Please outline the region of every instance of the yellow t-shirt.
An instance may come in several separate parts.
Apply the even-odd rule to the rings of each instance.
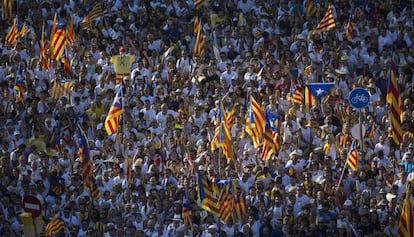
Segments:
[[[114,67],[115,73],[120,74],[126,74],[131,72],[131,66],[135,60],[135,56],[131,55],[117,55],[111,57],[111,63],[113,63]]]

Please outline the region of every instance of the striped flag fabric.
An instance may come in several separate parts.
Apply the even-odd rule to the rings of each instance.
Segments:
[[[306,15],[311,16],[316,16],[318,12],[318,8],[315,5],[313,1],[314,0],[306,0],[305,5],[306,5],[305,8]]]
[[[20,37],[22,38],[26,36],[30,31],[30,29],[26,24],[26,23],[25,21],[20,31]]]
[[[307,111],[310,111],[316,104],[316,100],[315,98],[309,89],[308,86],[305,86],[304,89],[304,100],[305,106]]]
[[[235,122],[236,118],[236,106],[232,106],[234,107],[227,113],[225,121],[226,126],[230,131],[232,127]]]
[[[194,35],[197,35],[199,31],[202,26],[198,16],[195,16],[194,18],[194,22],[193,29]]]
[[[12,18],[12,12],[13,0],[3,0],[3,5],[2,7],[4,20],[7,22],[10,22]]]
[[[64,96],[68,98],[70,98],[70,93],[72,90],[74,83],[75,82],[60,82],[57,80],[55,80],[54,83],[52,90],[52,94],[51,97],[56,100],[59,99]]]
[[[42,34],[41,43],[40,56],[40,60],[39,58],[43,70],[48,70],[49,66],[49,59],[48,55],[49,49],[49,45],[48,41],[44,39],[45,31],[44,23],[43,21],[42,28]]]
[[[352,36],[353,28],[356,24],[355,19],[353,14],[351,14],[349,20],[347,24],[346,31],[346,38],[348,41],[352,40]]]
[[[85,28],[91,28],[92,26],[92,22],[100,17],[104,15],[103,9],[102,8],[100,4],[99,4],[95,6],[88,14],[80,23],[80,27]]]
[[[209,1],[207,0],[194,0],[194,5],[196,10],[200,8],[206,3]]]
[[[254,98],[252,95],[250,103],[248,116],[247,121],[246,132],[251,136],[253,143],[254,147],[260,147],[265,127],[265,118],[264,113],[261,107]]]
[[[211,188],[208,183],[207,179],[204,176],[203,178],[199,172],[197,175],[197,182],[198,194],[199,202],[201,202],[201,207],[212,214],[217,217],[219,217],[219,212],[220,214],[219,208],[217,205],[217,200],[213,195],[212,189]]]
[[[220,100],[219,105],[219,109],[218,113],[219,117],[219,130],[218,128],[219,136],[219,142],[223,152],[223,155],[227,158],[227,162],[230,163],[230,162],[233,157],[233,149],[231,143],[231,138],[228,126],[227,125],[227,116],[225,112],[222,100]]]
[[[310,63],[309,65],[308,65],[304,68],[304,72],[303,73],[305,77],[309,77],[311,74],[311,72],[312,68]]]
[[[109,110],[109,111],[105,120],[105,128],[107,132],[108,135],[112,135],[118,131],[120,122],[120,118],[123,112],[122,92],[122,88],[121,89],[120,87],[116,93],[113,103]]]
[[[358,169],[358,153],[356,147],[356,140],[354,139],[351,145],[350,150],[348,156],[347,163],[348,165],[353,171],[357,171]]]
[[[233,124],[235,120],[235,110],[234,106],[230,112],[226,114],[226,113],[221,100],[219,101],[218,118],[218,123],[217,121],[218,126],[216,127],[215,134],[211,142],[211,150],[213,151],[221,147],[223,151],[223,154],[226,158],[229,163],[234,156],[233,150],[231,144],[231,138],[230,131]]]
[[[66,40],[69,45],[72,45],[75,41],[76,36],[75,32],[75,28],[74,27],[72,13],[70,16],[68,25],[66,29]]]
[[[288,100],[289,100],[294,103],[302,104],[303,102],[303,97],[301,92],[299,88],[293,87],[292,87],[289,94],[288,95]]]
[[[184,223],[184,226],[190,231],[194,230],[193,229],[192,218],[192,209],[189,201],[186,195],[185,196],[183,202],[182,211],[182,215]]]
[[[277,114],[273,114],[269,111],[271,110],[266,110],[265,119],[266,117],[266,122],[263,143],[262,152],[261,156],[263,161],[264,160],[269,160],[273,154],[275,154],[279,152],[280,148],[280,138],[279,134],[280,128],[280,116]]]
[[[63,54],[66,47],[66,43],[64,26],[62,24],[58,24],[57,28],[52,38],[50,46],[51,46],[51,54],[52,58],[56,60],[60,60],[61,59]]]
[[[395,62],[393,58],[392,58],[390,66],[390,75],[388,83],[388,88],[386,97],[386,101],[389,106],[389,115],[391,131],[390,134],[394,142],[398,145],[402,142],[403,137],[402,136],[403,133],[402,128],[402,124],[401,120],[402,112],[401,101],[400,90],[398,86],[397,79],[397,72]]]
[[[240,221],[244,219],[244,216],[247,212],[247,208],[246,201],[244,195],[240,194],[236,194],[235,197],[234,203],[235,217]]]
[[[13,22],[13,23],[6,36],[6,40],[13,48],[16,45],[19,34],[19,32],[17,26],[17,17],[16,17]]]
[[[57,13],[55,13],[54,16],[51,29],[50,36],[50,42],[52,42],[53,38],[54,35],[56,31],[58,26]]]
[[[65,228],[66,228],[65,224],[59,213],[54,216],[54,217],[47,225],[44,232],[44,235],[48,237],[54,236],[57,234]]]
[[[227,193],[224,197],[222,201],[218,204],[220,211],[220,219],[224,221],[225,223],[230,218],[233,212],[233,207],[234,199],[232,194],[231,193]]]
[[[221,180],[217,178],[213,180],[212,188],[213,192],[218,196],[217,206],[219,207],[219,218],[225,222],[227,222],[228,218],[232,215],[233,209],[233,204],[234,200],[233,195],[233,179]]]
[[[324,145],[323,150],[323,152],[325,156],[328,155],[329,152],[332,144],[328,142]]]
[[[403,208],[400,216],[398,220],[398,237],[413,237],[414,235],[414,217],[413,208],[410,198],[411,200],[411,185],[413,185],[414,181],[414,180],[411,180],[407,185],[406,192],[406,196],[404,202]]]
[[[197,34],[196,37],[196,39],[193,52],[193,56],[197,56],[202,57],[204,54],[204,43],[205,45],[204,39],[205,37],[203,33],[202,32],[202,27],[200,24],[200,28],[199,26]]]
[[[16,77],[14,88],[17,92],[16,97],[16,102],[24,102],[24,94],[26,90],[26,87],[24,81],[22,68],[20,66],[19,68]]]
[[[262,160],[264,160],[265,161],[270,159],[272,155],[276,153],[276,148],[274,143],[274,139],[272,131],[266,127],[263,137],[263,145],[261,154]]]
[[[329,7],[323,18],[321,20],[317,26],[313,31],[313,34],[319,34],[328,31],[332,28],[336,26],[335,21],[333,14],[333,11],[331,6],[329,6]]]
[[[89,147],[87,138],[85,133],[82,129],[80,125],[78,123],[77,127],[79,143],[79,156],[81,161],[82,169],[82,178],[84,185],[85,189],[89,192],[90,196],[95,200],[100,197],[100,193],[95,182],[94,177],[94,165],[93,161],[90,157]]]

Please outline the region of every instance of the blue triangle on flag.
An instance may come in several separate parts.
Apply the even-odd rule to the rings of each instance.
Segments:
[[[320,100],[321,99],[327,95],[328,95],[330,91],[334,85],[334,83],[311,83],[306,85],[308,86],[310,92],[311,92],[314,97]]]

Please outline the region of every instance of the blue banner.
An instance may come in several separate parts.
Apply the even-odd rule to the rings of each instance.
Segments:
[[[314,97],[320,100],[324,97],[329,94],[330,91],[334,85],[334,83],[311,83],[306,85],[308,86],[310,92],[311,92]]]

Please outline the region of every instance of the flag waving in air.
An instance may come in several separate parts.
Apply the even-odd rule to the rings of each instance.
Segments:
[[[24,94],[26,90],[26,87],[24,83],[23,76],[23,72],[21,66],[18,70],[16,77],[14,89],[17,91],[16,98],[16,102],[23,102],[24,100]]]
[[[75,30],[73,22],[73,18],[71,14],[69,20],[69,21],[66,31],[66,39],[68,44],[71,45],[74,43],[76,37]]]
[[[123,112],[122,99],[122,88],[119,88],[117,92],[116,93],[113,103],[109,110],[108,114],[105,120],[105,128],[109,136],[117,132],[119,127],[120,121],[121,116]]]
[[[313,31],[313,34],[319,34],[328,31],[332,28],[336,26],[332,8],[330,5],[326,13],[317,26]]]
[[[347,161],[348,166],[354,171],[357,171],[358,169],[358,153],[356,147],[356,141],[355,139],[352,143],[349,153]]]
[[[390,77],[388,83],[388,88],[386,97],[386,101],[389,106],[389,117],[391,130],[390,135],[393,139],[393,140],[398,146],[402,141],[402,124],[401,120],[402,112],[401,101],[400,90],[398,86],[397,79],[397,72],[395,62],[394,60],[391,60],[390,69]]]
[[[348,20],[346,31],[346,38],[348,41],[352,40],[352,36],[353,28],[355,25],[356,24],[355,19],[353,13],[351,16],[350,14],[349,22]]]
[[[104,15],[104,13],[100,4],[97,4],[88,14],[80,23],[80,26],[83,28],[92,28],[92,22],[100,17]]]
[[[413,237],[414,235],[414,218],[413,207],[410,199],[411,199],[411,188],[414,183],[414,180],[411,180],[407,185],[406,191],[406,195],[403,208],[400,216],[398,222],[398,237]]]
[[[81,175],[85,189],[86,189],[94,200],[96,200],[100,195],[100,193],[95,182],[94,173],[94,163],[90,156],[90,152],[89,147],[88,140],[85,133],[82,129],[80,125],[78,123],[78,129],[77,127],[79,143],[78,141],[79,151],[79,155],[81,162],[82,168],[81,166],[82,171]]]
[[[8,43],[13,47],[16,45],[17,41],[17,40],[19,33],[17,26],[17,17],[16,17],[13,22],[13,24],[9,30],[5,38]]]
[[[65,31],[64,27],[63,25],[58,23],[56,30],[53,35],[52,38],[50,46],[51,46],[51,54],[52,58],[56,60],[60,60],[61,59],[64,52],[66,46]]]
[[[251,97],[251,101],[250,103],[248,116],[247,120],[246,131],[251,137],[253,142],[254,147],[260,147],[263,136],[265,127],[265,118],[263,110],[253,97]]]

